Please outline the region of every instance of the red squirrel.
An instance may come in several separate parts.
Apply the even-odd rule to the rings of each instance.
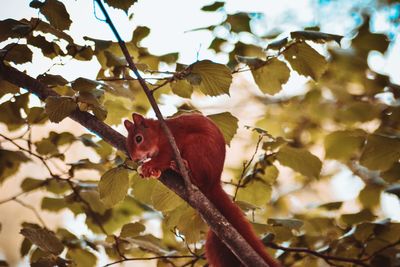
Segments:
[[[166,119],[166,123],[174,137],[184,162],[187,167],[192,181],[247,241],[252,248],[261,256],[270,267],[282,267],[278,262],[266,253],[264,245],[255,233],[239,207],[235,205],[222,188],[221,178],[225,157],[225,140],[219,128],[208,118],[199,114],[188,114]],[[162,129],[158,120],[147,119],[139,114],[132,113],[133,121],[125,120],[124,125],[128,131],[127,148],[131,159],[141,163],[141,176],[158,178],[164,170],[171,169],[177,171],[172,149]],[[230,267],[243,266],[235,256],[211,230],[207,234],[206,245],[206,257],[211,267]]]

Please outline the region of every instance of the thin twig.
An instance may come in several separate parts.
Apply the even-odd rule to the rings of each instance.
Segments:
[[[43,165],[45,166],[49,173],[51,177],[56,177],[56,176],[52,171],[46,161],[43,157],[35,153],[34,153],[30,150],[23,147],[18,144],[12,139],[7,137],[2,134],[0,134],[0,136],[8,141],[21,150],[26,152],[31,155],[37,158],[42,161]]]
[[[338,261],[352,263],[361,266],[366,267],[371,266],[363,262],[366,260],[364,260],[356,259],[343,257],[328,255],[306,248],[288,247],[281,246],[277,244],[270,242],[265,244],[265,245],[274,249],[282,250],[287,252],[306,253],[323,259],[329,263],[329,261]]]
[[[43,219],[41,217],[38,211],[33,206],[26,203],[22,201],[17,198],[14,198],[13,201],[17,202],[17,203],[26,208],[32,210],[35,215],[40,222],[43,226],[45,228],[47,228],[45,223]]]
[[[238,193],[239,188],[242,187],[242,181],[245,175],[245,174],[252,163],[258,151],[260,143],[264,137],[263,135],[259,135],[255,150],[250,160],[246,162],[243,163],[243,167],[241,175],[237,184],[233,198],[233,201],[235,201]]]
[[[188,258],[192,258],[195,256],[189,255],[183,255],[181,256],[156,256],[152,257],[134,258],[127,258],[113,262],[107,264],[102,267],[106,267],[111,266],[113,265],[124,262],[129,261],[151,260],[160,259],[167,259],[165,260],[172,259],[179,259]]]

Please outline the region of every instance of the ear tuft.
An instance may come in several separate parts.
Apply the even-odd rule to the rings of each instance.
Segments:
[[[142,125],[145,119],[142,115],[137,113],[133,113],[132,115],[133,121],[135,125]]]
[[[125,128],[129,131],[127,132],[133,131],[134,127],[134,125],[131,121],[127,120],[124,120],[124,124]]]

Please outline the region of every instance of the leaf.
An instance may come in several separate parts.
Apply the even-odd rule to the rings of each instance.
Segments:
[[[275,226],[282,226],[287,227],[291,229],[298,230],[304,225],[303,221],[296,219],[274,219],[270,218],[272,219],[268,219],[267,223],[272,225]]]
[[[263,66],[251,70],[253,76],[256,83],[260,89],[263,93],[267,93],[273,95],[281,91],[282,85],[286,83],[290,76],[290,71],[288,67],[285,63],[281,61],[276,58],[272,58],[266,62]]]
[[[233,15],[229,14],[227,17],[226,22],[230,24],[231,31],[238,33],[241,32],[251,32],[250,25],[250,18],[248,13],[242,12],[238,12],[240,13],[232,14]]]
[[[400,181],[400,163],[397,163],[397,162],[393,164],[390,169],[386,170],[385,172],[381,172],[381,177],[386,181],[390,183],[394,183],[395,182]]]
[[[263,206],[270,200],[272,193],[272,189],[271,185],[262,182],[257,180],[253,180],[246,184],[244,188],[240,188],[237,195],[237,200],[240,201],[250,203],[258,207],[262,207]]]
[[[99,192],[95,190],[82,190],[80,193],[81,197],[88,203],[92,211],[102,215],[106,212],[107,209],[104,203],[101,201]]]
[[[268,44],[266,49],[279,50],[287,45],[288,41],[288,40],[287,36],[286,38],[281,39],[270,43]]]
[[[64,198],[54,198],[44,197],[42,200],[41,204],[41,208],[42,210],[46,210],[54,212],[58,212],[65,208],[66,208],[66,202]]]
[[[337,210],[341,208],[343,204],[342,200],[337,202],[330,202],[317,206],[320,208],[325,209],[330,211],[331,210]]]
[[[120,9],[126,12],[127,13],[129,9],[137,0],[105,0],[106,3],[110,6],[115,8]]]
[[[221,2],[217,1],[212,4],[205,6],[204,6],[200,9],[203,11],[211,12],[209,11],[215,11],[222,7],[224,7],[225,3],[226,2]]]
[[[23,228],[21,229],[20,233],[23,235],[34,244],[38,246],[41,250],[45,252],[49,252],[55,255],[59,255],[64,250],[64,246],[56,236],[53,232],[34,224],[27,224],[25,223]]]
[[[326,157],[329,158],[341,160],[345,161],[349,160],[355,156],[359,154],[364,144],[366,137],[366,133],[362,130],[356,129],[358,130],[350,130],[338,131],[330,133],[325,139],[324,144],[325,145]]]
[[[30,22],[24,19],[22,21],[36,26],[35,29],[35,31],[39,31],[43,33],[47,33],[55,36],[68,42],[69,43],[74,43],[74,42],[71,36],[66,33],[62,30],[60,30],[56,28],[51,24],[48,23],[44,21],[42,21],[36,18],[31,18]]]
[[[7,51],[5,56],[4,59],[6,61],[12,62],[16,64],[22,64],[28,62],[32,62],[32,58],[33,54],[31,50],[29,49],[27,45],[26,45],[11,43],[4,47],[3,49]]]
[[[150,234],[145,234],[147,235],[138,236],[129,239],[129,241],[140,246],[142,249],[147,250],[151,252],[153,252],[157,254],[163,254],[167,252],[167,248],[165,247],[160,239]]]
[[[77,267],[92,267],[96,266],[97,261],[97,257],[92,253],[86,250],[79,248],[69,248],[67,254],[66,253],[66,258],[70,259],[75,263]]]
[[[307,150],[302,148],[294,148],[287,145],[283,145],[280,149],[277,154],[277,158],[280,163],[285,166],[289,167],[305,176],[312,178],[318,178],[321,170],[322,164],[318,157],[312,154]]]
[[[180,212],[181,215],[178,222],[176,226],[178,227],[180,233],[182,233],[185,237],[185,241],[190,244],[194,243],[200,240],[201,236],[201,233],[206,231],[207,226],[200,216],[196,210],[185,204],[184,206],[177,209],[182,209]]]
[[[97,88],[97,86],[104,86],[102,83],[92,80],[80,77],[73,81],[71,85],[73,90],[81,92],[89,92],[89,93]]]
[[[125,168],[121,167],[111,169],[103,174],[98,185],[100,195],[100,199],[102,200],[106,207],[112,207],[116,204],[124,199],[127,193],[129,186],[129,181],[128,172]]]
[[[53,26],[57,29],[62,31],[67,30],[69,29],[72,22],[68,13],[63,3],[60,2],[56,0],[46,0],[43,6],[41,6],[40,11],[46,18],[52,26]]]
[[[327,67],[327,62],[324,57],[307,44],[305,43],[298,43],[293,45],[292,45],[283,53],[286,60],[289,62],[293,69],[301,75],[308,76],[317,81],[325,71]]]
[[[172,210],[183,204],[183,202],[181,198],[168,188],[162,184],[161,183],[157,183],[152,192],[152,193],[151,197],[154,208],[158,210],[163,212],[167,212]]]
[[[349,225],[353,225],[362,222],[369,221],[373,221],[376,217],[369,209],[365,209],[357,213],[351,214],[343,214],[341,217],[342,221],[347,224]]]
[[[332,34],[325,33],[316,31],[295,31],[290,33],[292,39],[303,40],[308,40],[313,41],[319,43],[323,43],[329,41],[334,41],[340,45],[340,42],[343,37],[343,36]]]
[[[229,68],[222,64],[215,63],[211,61],[207,60],[202,60],[204,61],[199,61],[191,65],[192,73],[199,75],[201,77],[201,81],[199,87],[199,88],[205,95],[215,96],[223,94],[229,94],[229,90],[232,80],[232,76],[231,72]]]
[[[17,86],[7,81],[2,79],[0,75],[0,86],[1,90],[0,93],[0,97],[1,97],[6,94],[10,93],[12,94],[16,94],[20,92],[20,88]]]
[[[2,42],[8,39],[9,38],[19,38],[24,36],[31,30],[31,26],[28,24],[12,19],[7,19],[3,20],[0,20],[0,42]],[[20,30],[23,29],[23,31]]]
[[[77,105],[72,98],[68,97],[61,97],[49,96],[46,100],[45,110],[49,117],[50,121],[55,122],[57,123],[61,121],[65,118],[69,116],[72,112],[76,110],[78,106]]]
[[[24,238],[21,244],[20,251],[21,258],[22,257],[26,256],[29,252],[32,246],[32,243],[28,240],[30,239]]]
[[[150,32],[150,28],[149,28],[145,26],[138,26],[134,31],[132,37],[131,42],[138,43],[144,39],[144,38],[148,36]]]
[[[222,133],[224,137],[225,141],[226,144],[230,145],[230,143],[233,137],[236,133],[238,128],[238,119],[228,112],[224,112],[222,113],[214,114],[206,116],[210,119],[218,126]]]
[[[358,197],[360,201],[364,208],[372,208],[378,205],[379,205],[380,201],[381,191],[382,193],[382,187],[377,185],[371,184],[367,184],[360,192]]]
[[[124,225],[121,230],[120,237],[134,237],[138,235],[144,231],[146,229],[144,225],[138,222],[134,222],[136,223],[129,223]]]
[[[2,149],[0,149],[0,184],[6,180],[6,178],[7,178],[14,174],[19,170],[20,166],[20,164],[30,161],[30,159],[21,152],[19,151],[13,151]]]
[[[36,179],[28,177],[23,180],[20,186],[23,191],[26,192],[33,190],[42,186],[47,183],[46,180],[44,180]]]
[[[392,185],[385,189],[386,194],[387,193],[390,193],[396,195],[399,199],[400,197],[400,184],[396,184]]]
[[[26,38],[27,39],[27,43],[38,48],[42,50],[43,55],[52,59],[58,55],[64,55],[64,54],[60,47],[54,42],[49,42],[44,36],[40,35],[35,36],[31,35]]]
[[[190,98],[193,92],[193,88],[191,84],[185,79],[181,80],[178,80],[174,81],[170,84],[172,89],[173,93],[181,97],[186,98]]]
[[[368,136],[366,145],[365,146],[360,159],[360,164],[366,167],[371,170],[378,170],[385,171],[389,169],[395,162],[398,162],[400,155],[400,139],[387,137],[385,136],[374,134]]]
[[[45,123],[48,119],[48,117],[46,113],[44,108],[38,107],[32,107],[29,111],[27,118],[27,120],[29,124],[41,124]]]

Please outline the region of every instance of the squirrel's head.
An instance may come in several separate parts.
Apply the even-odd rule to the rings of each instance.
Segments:
[[[159,151],[158,144],[158,137],[159,139],[157,128],[156,121],[149,119],[145,119],[142,115],[135,113],[132,114],[133,122],[125,119],[124,124],[128,132],[127,143],[127,147],[130,158],[134,161],[144,162],[149,160],[153,157],[157,155]]]

